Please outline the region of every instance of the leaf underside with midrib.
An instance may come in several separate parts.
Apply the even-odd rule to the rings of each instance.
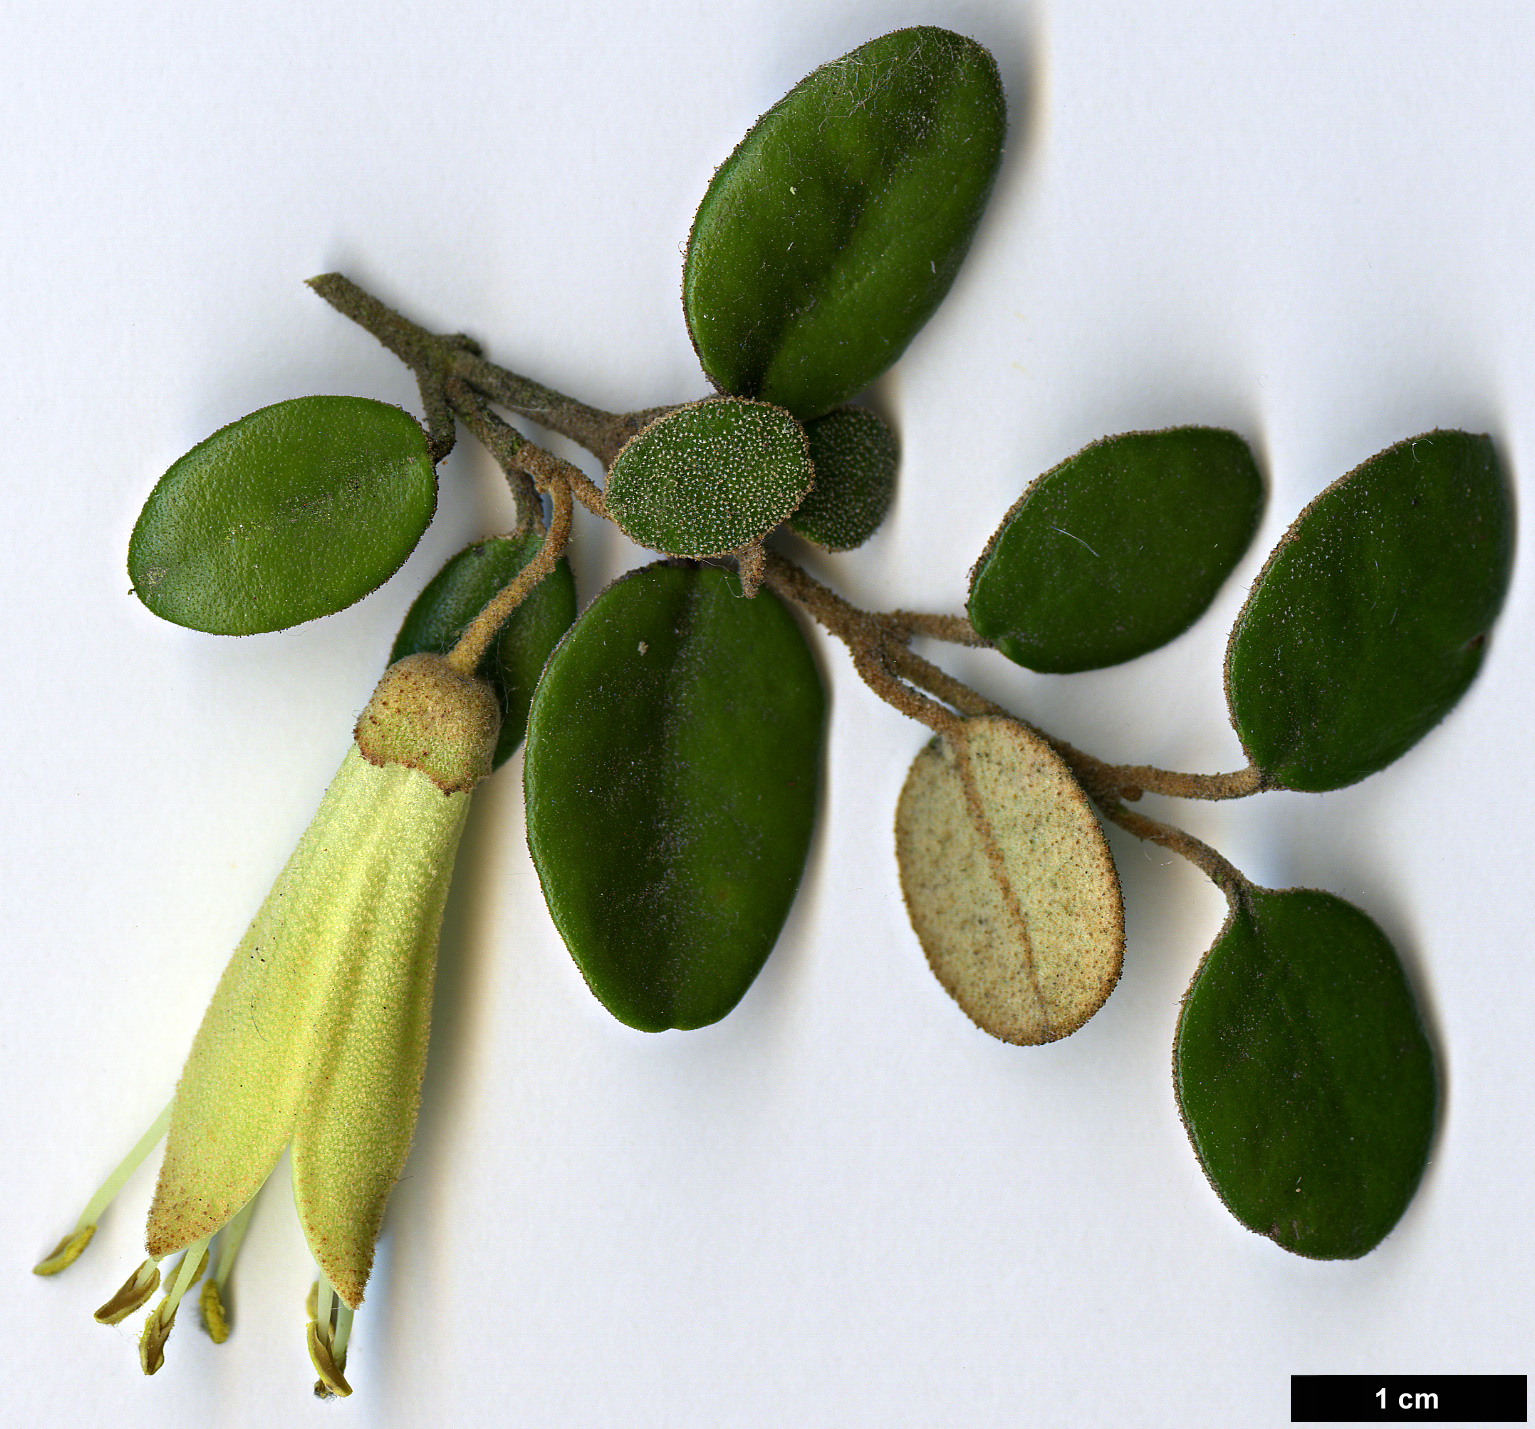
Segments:
[[[1034,1046],[1076,1031],[1105,1002],[1120,974],[1125,933],[1119,882],[1106,842],[1086,797],[1061,760],[1038,735],[1009,719],[968,719],[952,738],[936,738],[916,757],[902,791],[896,815],[896,847],[902,887],[912,925],[938,980],[978,1026],[1005,1041]]]

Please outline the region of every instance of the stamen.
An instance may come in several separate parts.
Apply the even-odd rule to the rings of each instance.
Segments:
[[[202,1274],[208,1262],[207,1249],[210,1237],[204,1237],[187,1248],[173,1274],[166,1295],[147,1319],[140,1340],[141,1365],[146,1375],[153,1375],[164,1365],[163,1348],[174,1324],[179,1302],[189,1288]]]
[[[337,1324],[332,1345],[332,1355],[337,1364],[344,1370],[346,1358],[346,1348],[352,1328],[355,1312],[353,1308],[338,1299],[337,1314]]]
[[[255,1201],[253,1196],[223,1229],[219,1245],[219,1255],[214,1272],[206,1281],[201,1292],[199,1304],[205,1329],[215,1343],[224,1343],[230,1332],[230,1323],[222,1292],[231,1274],[235,1259],[247,1230]]]
[[[68,1267],[79,1255],[94,1235],[99,1217],[126,1181],[164,1136],[168,1127],[173,1103],[168,1103],[150,1127],[90,1199],[81,1214],[73,1231],[62,1239],[52,1253],[34,1267],[34,1274],[53,1275]],[[154,1290],[152,1285],[146,1295]]]
[[[307,1304],[311,1317],[307,1330],[307,1342],[312,1363],[320,1376],[313,1389],[317,1398],[348,1397],[352,1391],[344,1376],[346,1343],[351,1329],[353,1313],[337,1295],[327,1278],[322,1274],[311,1291]]]
[[[101,1324],[115,1325],[146,1303],[161,1282],[157,1261],[150,1259],[142,1263],[128,1278],[117,1292],[94,1313],[94,1318]]]
[[[95,1224],[86,1224],[62,1238],[50,1255],[33,1267],[33,1274],[48,1276],[58,1273],[74,1262],[93,1237],[97,1228]]]
[[[205,1330],[214,1343],[223,1344],[230,1334],[230,1325],[217,1281],[210,1278],[204,1284],[199,1299],[199,1308]]]

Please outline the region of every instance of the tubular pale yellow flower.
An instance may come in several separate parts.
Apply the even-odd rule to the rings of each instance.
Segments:
[[[310,1327],[311,1348],[328,1392],[348,1393],[343,1377],[346,1328],[363,1297],[386,1201],[410,1149],[424,1067],[440,924],[472,786],[489,771],[501,714],[489,686],[454,672],[438,657],[417,654],[390,668],[358,723],[355,740],[314,818],[231,959],[202,1021],[170,1106],[166,1148],[147,1226],[148,1261],[103,1310],[121,1319],[154,1293],[160,1259],[190,1246],[200,1262],[208,1240],[246,1208],[290,1145],[295,1204],[312,1254],[345,1309]],[[144,1366],[153,1373],[180,1298],[197,1277],[190,1266],[170,1279],[170,1291],[145,1328]],[[75,1231],[38,1270],[52,1274],[79,1253],[114,1186],[110,1180]],[[203,1294],[224,1334],[219,1278]],[[134,1148],[141,1159],[160,1132]],[[217,1274],[227,1277],[232,1245]]]
[[[177,1089],[167,1143],[148,1223],[147,1250],[158,1259],[218,1230],[256,1193],[291,1140],[294,1193],[309,1245],[326,1276],[354,1309],[360,1303],[385,1202],[408,1151],[426,1051],[437,937],[468,794],[444,794],[420,771],[397,764],[371,765],[354,743],[306,833],[227,967],[200,1027]]]

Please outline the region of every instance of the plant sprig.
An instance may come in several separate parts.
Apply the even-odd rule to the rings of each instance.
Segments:
[[[1123,963],[1124,907],[1099,818],[1187,858],[1223,889],[1231,916],[1191,982],[1175,1050],[1175,1089],[1193,1147],[1217,1192],[1243,1223],[1303,1256],[1362,1255],[1392,1228],[1420,1178],[1435,1118],[1433,1062],[1397,955],[1368,917],[1328,893],[1261,890],[1202,840],[1129,807],[1146,792],[1204,801],[1341,787],[1387,766],[1440,721],[1475,677],[1509,580],[1513,527],[1507,484],[1491,441],[1465,432],[1431,431],[1387,449],[1335,483],[1299,515],[1254,583],[1227,645],[1224,687],[1247,766],[1209,774],[1104,761],[985,697],[912,647],[917,639],[988,649],[1025,668],[1061,674],[1119,664],[1167,644],[1202,616],[1255,537],[1265,492],[1249,443],[1234,432],[1200,426],[1106,436],[1044,473],[1020,495],[973,566],[965,614],[861,610],[790,559],[774,535],[784,526],[830,551],[856,548],[888,511],[898,458],[894,433],[851,399],[893,363],[946,293],[978,227],[1000,160],[1006,109],[996,64],[975,42],[927,26],[886,36],[815,72],[766,113],[715,175],[695,217],[684,266],[683,317],[715,397],[612,414],[496,364],[470,336],[429,332],[336,272],[310,280],[315,292],[409,365],[419,384],[427,431],[382,404],[316,397],[263,410],[215,435],[169,471],[147,504],[129,559],[137,593],[158,615],[222,633],[278,628],[357,600],[398,566],[430,519],[438,464],[464,425],[504,471],[518,511],[513,531],[455,557],[414,606],[393,655],[429,650],[494,682],[505,716],[496,763],[529,731],[524,771],[530,846],[549,910],[593,991],[621,1021],[648,1030],[699,1026],[726,1015],[750,986],[789,912],[813,831],[825,700],[792,606],[842,641],[865,685],[934,735],[912,763],[896,814],[897,858],[911,922],[938,979],[974,1021],[1003,1040],[1033,1045],[1071,1034],[1110,996]],[[564,556],[577,503],[664,559],[615,583],[578,616]],[[517,421],[566,436],[597,458],[603,484],[531,441]],[[222,508],[231,471],[244,480],[234,526]],[[1304,1148],[1300,1176],[1290,1155],[1251,1156],[1251,1145]]]

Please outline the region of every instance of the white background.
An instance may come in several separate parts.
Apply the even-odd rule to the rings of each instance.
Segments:
[[[493,466],[466,440],[443,468],[440,516],[403,572],[364,604],[293,632],[227,641],[162,625],[129,595],[123,555],[138,507],[165,466],[215,428],[271,401],[322,391],[417,403],[405,369],[301,286],[338,267],[432,327],[470,330],[504,363],[615,410],[703,395],[677,302],[681,243],[709,175],[757,115],[813,66],[899,24],[945,23],[994,50],[1011,100],[1010,144],[990,212],[949,300],[876,393],[905,444],[898,507],[864,551],[810,563],[862,604],[960,610],[970,562],[1029,479],[1104,433],[1192,422],[1232,426],[1253,442],[1271,486],[1261,537],[1202,625],[1163,651],[1103,674],[1036,677],[983,653],[935,652],[987,693],[1101,756],[1213,771],[1241,764],[1219,690],[1225,632],[1269,546],[1316,491],[1383,446],[1438,425],[1492,432],[1520,496],[1535,465],[1535,10],[1517,0],[1042,0],[594,3],[147,4],[15,6],[0,27],[0,417],[4,442],[3,952],[0,1399],[13,1422],[66,1426],[505,1423],[532,1426],[1281,1425],[1292,1372],[1527,1372],[1532,1304],[1529,737],[1535,626],[1525,552],[1480,679],[1445,723],[1394,768],[1344,792],[1181,809],[1151,798],[1268,886],[1320,885],[1364,905],[1402,950],[1443,1061],[1445,1113],[1423,1189],[1392,1236],[1362,1262],[1307,1263],[1239,1227],[1204,1183],[1176,1118],[1167,1069],[1177,1003],[1223,905],[1193,869],[1115,832],[1130,927],[1124,980],[1083,1032],[1050,1048],[1010,1048],[974,1030],[932,979],[904,917],[890,845],[893,800],[924,735],[862,688],[841,650],[814,636],[832,705],[820,833],[781,945],[736,1013],[707,1031],[647,1036],[617,1025],[588,994],[544,912],[524,843],[519,757],[477,795],[448,915],[422,1120],[353,1340],[350,1402],[312,1402],[301,1307],[311,1274],[284,1183],[268,1188],[234,1281],[235,1336],[215,1348],[186,1308],[155,1380],[139,1374],[134,1324],[103,1330],[89,1313],[136,1263],[153,1168],[134,1178],[80,1263],[52,1282],[26,1274],[167,1096],[219,969],[319,800],[411,598],[451,552],[511,518]],[[587,519],[573,556],[584,599],[642,554]]]

